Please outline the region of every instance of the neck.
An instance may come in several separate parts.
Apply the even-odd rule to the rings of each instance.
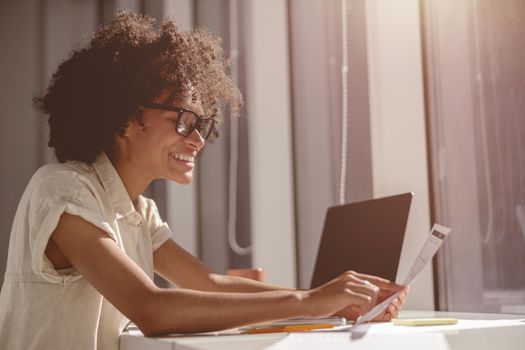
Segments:
[[[152,181],[149,177],[145,176],[139,165],[134,163],[132,160],[124,155],[113,152],[112,154],[108,154],[108,157],[120,177],[129,196],[133,203],[135,203],[139,195],[142,194]]]

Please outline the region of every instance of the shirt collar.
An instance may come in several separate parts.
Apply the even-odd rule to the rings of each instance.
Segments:
[[[97,156],[93,166],[101,182],[102,186],[108,195],[113,205],[118,220],[119,219],[125,217],[127,221],[135,225],[141,225],[142,217],[136,210],[122,181],[118,173],[104,151]]]

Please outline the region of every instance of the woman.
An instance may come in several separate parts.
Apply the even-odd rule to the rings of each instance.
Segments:
[[[172,232],[160,217],[154,202],[140,195],[154,179],[163,178],[185,185],[192,181],[196,158],[207,141],[215,136],[220,115],[218,103],[225,103],[235,110],[243,104],[240,93],[225,71],[226,66],[218,40],[201,30],[182,33],[171,19],[159,27],[153,19],[121,12],[113,22],[94,33],[88,46],[75,52],[60,65],[45,93],[35,100],[37,107],[49,116],[50,145],[60,164],[45,165],[34,174],[21,199],[12,228],[7,269],[0,299],[0,347],[12,349],[118,349],[119,335],[130,319],[147,335],[211,331],[299,316],[324,316],[339,314],[354,319],[377,303],[402,287],[381,278],[349,272],[318,288],[311,290],[293,290],[240,278],[213,274],[197,260],[170,239]],[[387,320],[396,315],[405,297],[404,292],[379,319]],[[153,282],[154,271],[179,287],[160,290]]]

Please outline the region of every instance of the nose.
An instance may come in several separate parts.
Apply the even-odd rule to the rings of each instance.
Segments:
[[[205,144],[205,140],[195,128],[190,135],[189,135],[185,138],[185,142],[189,144],[194,149],[198,152],[199,151],[203,148]]]

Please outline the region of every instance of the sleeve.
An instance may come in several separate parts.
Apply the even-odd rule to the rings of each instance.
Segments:
[[[64,283],[82,278],[75,269],[66,274],[59,273],[45,255],[45,250],[51,235],[54,231],[63,213],[79,216],[86,221],[106,232],[113,240],[117,241],[116,235],[108,220],[102,214],[101,206],[87,185],[73,175],[67,178],[53,179],[57,181],[45,181],[38,186],[31,198],[29,209],[29,242],[31,261],[31,267],[34,273],[50,282],[59,283]]]
[[[161,219],[158,209],[154,201],[150,199],[146,199],[147,211],[146,209],[147,215],[148,229],[151,237],[152,245],[152,251],[154,251],[160,247],[164,243],[173,236],[173,232],[170,228],[168,224]]]

